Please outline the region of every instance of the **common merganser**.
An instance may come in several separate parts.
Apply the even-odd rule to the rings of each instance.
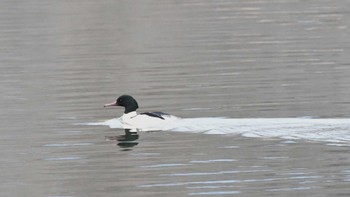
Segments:
[[[109,104],[105,104],[104,107],[115,106],[121,106],[125,108],[123,115],[119,118],[121,122],[124,129],[128,129],[132,132],[143,131],[157,130],[161,124],[165,124],[171,121],[179,119],[178,117],[166,113],[160,112],[146,112],[138,114],[136,111],[138,108],[138,104],[136,100],[132,96],[128,95],[122,95],[114,102]]]

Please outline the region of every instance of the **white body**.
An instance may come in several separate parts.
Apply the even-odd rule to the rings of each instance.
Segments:
[[[162,125],[171,123],[172,122],[179,119],[178,117],[170,115],[162,115],[163,119],[157,117],[153,117],[145,114],[139,114],[135,111],[123,115],[120,119],[121,125],[122,123],[122,128],[127,129],[131,129],[129,130],[133,132],[142,131],[146,131],[159,130],[156,128],[161,128]]]
[[[322,142],[326,142],[333,145],[350,147],[350,119],[327,119],[293,118],[263,118],[241,119],[215,118],[177,118],[173,116],[169,116],[174,118],[166,119],[168,121],[153,119],[149,122],[157,123],[155,125],[148,127],[151,130],[155,130],[197,133],[214,134],[241,135],[246,137],[267,138],[276,138],[285,139],[286,141],[281,143],[298,143],[294,140],[302,140]],[[121,123],[122,116],[121,118],[116,118],[102,122],[92,123],[88,123],[88,125],[103,125],[108,126],[111,128],[140,128],[145,131],[142,126],[130,127],[126,124]],[[125,115],[125,122],[127,119],[140,123],[139,125],[150,125],[142,121],[135,121],[139,118],[145,120],[152,117],[146,117],[143,119],[141,114],[137,119],[127,118]]]

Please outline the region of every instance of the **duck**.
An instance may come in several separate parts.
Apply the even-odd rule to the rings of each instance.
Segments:
[[[179,117],[171,115],[167,113],[157,111],[155,112],[148,112],[138,113],[137,110],[139,107],[137,102],[132,96],[128,95],[120,95],[114,102],[104,105],[104,107],[119,106],[124,108],[124,113],[119,119],[122,125],[122,128],[131,132],[145,131],[160,130],[161,126],[163,125],[179,119]]]

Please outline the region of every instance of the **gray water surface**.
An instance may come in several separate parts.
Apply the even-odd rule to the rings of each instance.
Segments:
[[[298,140],[247,138],[237,135],[213,135],[167,132],[140,133],[137,140],[130,144],[121,143],[120,138],[124,131],[101,126],[86,126],[78,123],[103,121],[121,115],[123,109],[103,109],[103,104],[113,101],[119,95],[128,93],[136,97],[140,105],[140,111],[163,111],[182,117],[276,118],[295,117],[348,118],[350,109],[349,22],[349,1],[316,0],[304,1],[293,0],[183,1],[98,1],[14,1],[0,1],[0,117],[1,121],[0,148],[0,196],[13,196],[77,197],[86,196],[311,196],[348,196],[350,192],[350,163],[349,146],[335,146],[327,143]]]

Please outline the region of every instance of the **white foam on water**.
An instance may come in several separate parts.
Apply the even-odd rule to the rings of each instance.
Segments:
[[[305,140],[323,142],[340,145],[350,145],[350,119],[323,119],[301,118],[263,118],[241,119],[235,119],[223,118],[186,118],[180,119],[156,126],[153,130],[158,130],[178,132],[200,133],[207,134],[212,134],[241,135],[246,137],[263,138],[276,138],[285,139],[289,141],[300,140]],[[108,126],[111,128],[124,128],[119,118],[115,118],[103,122],[93,123],[87,123],[84,125],[101,125]]]

